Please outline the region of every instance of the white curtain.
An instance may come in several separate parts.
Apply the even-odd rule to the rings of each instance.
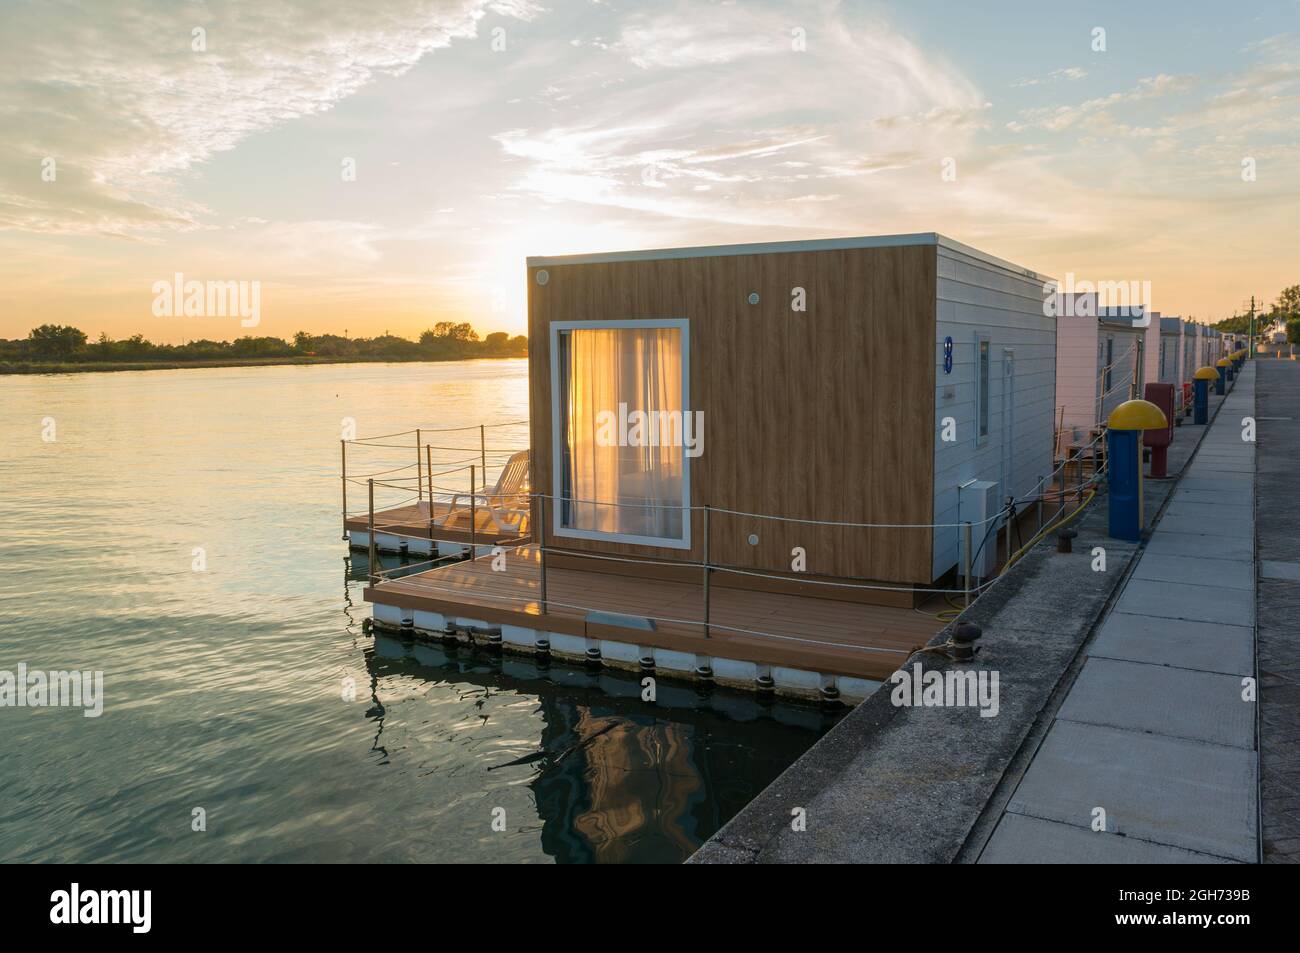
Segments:
[[[575,529],[673,539],[682,538],[683,449],[680,440],[664,442],[669,433],[647,423],[638,436],[634,425],[622,426],[638,410],[654,421],[656,413],[682,412],[681,329],[648,327],[575,329],[560,332],[564,435],[562,526]]]

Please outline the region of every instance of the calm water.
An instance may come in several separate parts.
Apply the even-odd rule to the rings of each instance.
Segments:
[[[364,566],[353,567],[340,537],[339,422],[354,417],[360,435],[526,418],[526,361],[464,363],[211,369],[0,379],[0,668],[103,670],[106,712],[93,720],[72,709],[0,708],[0,861],[680,861],[830,727],[817,712],[787,707],[761,709],[749,697],[660,686],[660,705],[643,705],[630,678],[413,644],[365,632]],[[350,467],[409,464],[409,450],[377,447]],[[524,428],[493,430],[496,443],[522,446]],[[193,809],[206,810],[207,831],[191,831]],[[504,808],[506,831],[491,830],[493,808]],[[194,572],[195,548],[203,549],[207,570]],[[341,687],[351,676],[356,700],[344,701]]]

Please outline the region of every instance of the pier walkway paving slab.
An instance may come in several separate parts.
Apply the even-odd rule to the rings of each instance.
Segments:
[[[1173,619],[1165,619],[1115,612],[1109,616],[1089,649],[1089,658],[1108,658],[1149,663],[1156,665],[1174,665],[1194,671],[1215,672],[1245,677],[1254,673],[1254,632],[1250,627]]]
[[[1255,751],[1136,731],[1057,720],[1008,806],[1008,811],[1077,827],[1090,833],[1098,808],[1105,810],[1105,831],[1208,854],[1209,858],[1252,862],[1256,859]],[[1007,835],[1000,824],[992,843]]]
[[[1134,578],[1164,582],[1197,585],[1209,585],[1253,591],[1255,584],[1253,568],[1250,562],[1208,557],[1193,557],[1146,553],[1139,562],[1134,572]]]
[[[1241,702],[1241,678],[1231,675],[1206,672],[1165,665],[1090,656],[1056,717],[1075,722],[1149,732],[1172,737],[1251,749],[1254,745],[1254,708]],[[1190,707],[1180,703],[1186,697],[1198,698],[1200,703]]]
[[[1086,659],[980,854],[979,862],[1254,862],[1260,857],[1259,778],[1255,703],[1247,688],[1255,673],[1256,568],[1255,561],[1255,445],[1243,437],[1242,418],[1255,415],[1255,365],[1244,366],[1155,525],[1122,592],[1086,653]]]
[[[1091,829],[1015,814],[1007,814],[999,828],[1003,835],[988,845],[981,859],[982,863],[1066,863],[1185,864],[1206,864],[1221,863],[1222,859],[1203,853],[1142,840],[1138,837],[1112,833],[1095,833]]]
[[[1273,560],[1260,560],[1260,577],[1266,579],[1285,580],[1300,582],[1300,562],[1288,562]]]
[[[1118,611],[1138,615],[1226,624],[1253,624],[1254,596],[1253,589],[1249,591],[1218,586],[1163,582],[1134,577],[1129,582],[1116,607]]]
[[[1253,540],[1242,537],[1218,537],[1194,533],[1176,532],[1167,530],[1154,534],[1144,552],[1149,553],[1198,557],[1207,556],[1217,559],[1239,560],[1253,565],[1254,557]]]

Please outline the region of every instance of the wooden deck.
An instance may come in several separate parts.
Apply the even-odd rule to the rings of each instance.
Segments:
[[[472,540],[484,545],[502,544],[528,540],[526,521],[523,535],[513,532],[501,532],[493,523],[487,508],[479,507],[476,512],[475,529],[471,534],[469,513],[463,510],[452,520],[445,524],[430,526],[430,502],[422,502],[376,512],[374,518],[376,534],[380,533],[469,544]],[[368,529],[368,515],[347,517],[345,524],[346,531],[365,533]],[[448,503],[435,501],[432,503],[434,520],[444,517],[450,508]]]
[[[548,606],[543,614],[540,603],[540,557],[535,544],[509,551],[506,572],[493,572],[488,556],[384,582],[365,589],[366,601],[566,634],[860,678],[883,679],[901,666],[910,653],[931,639],[945,625],[933,615],[947,606],[941,598],[933,598],[921,610],[735,588],[719,584],[725,573],[715,571],[710,589],[710,638],[705,638],[703,584],[547,566]],[[588,610],[655,619],[654,631],[588,620]]]

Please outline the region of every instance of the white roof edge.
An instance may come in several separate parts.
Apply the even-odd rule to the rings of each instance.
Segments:
[[[528,268],[568,265],[766,254],[927,245],[942,246],[999,267],[1039,280],[1050,281],[1047,277],[934,232],[902,234],[718,245],[617,251],[557,256],[530,256],[525,259]]]
[[[1039,281],[1056,283],[1055,279],[985,252],[943,235],[936,235],[939,245],[996,266]]]

